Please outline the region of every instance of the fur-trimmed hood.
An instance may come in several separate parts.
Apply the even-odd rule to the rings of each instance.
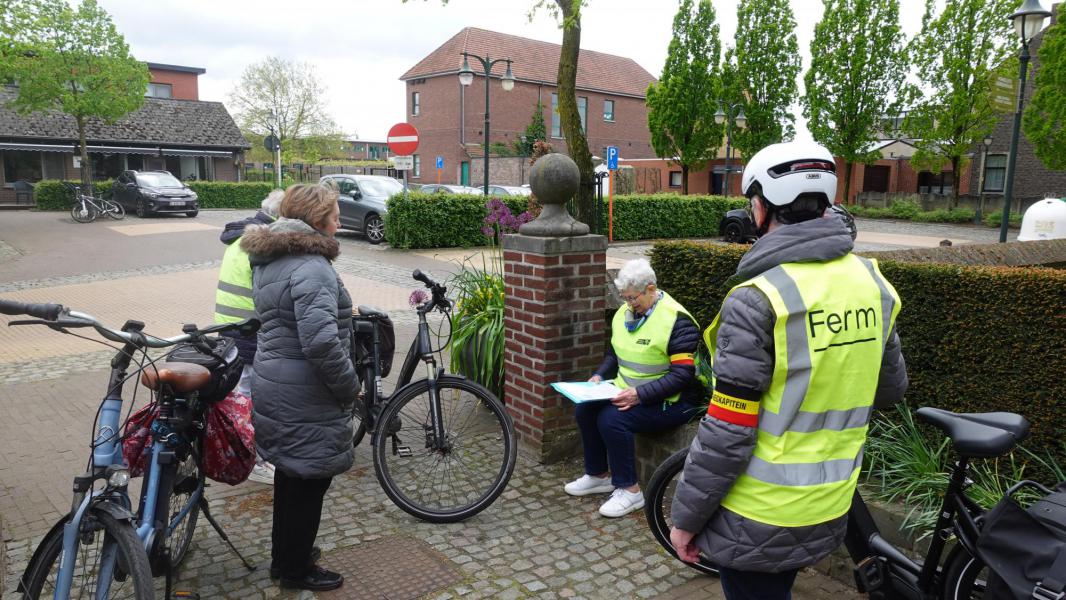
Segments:
[[[339,243],[335,239],[325,236],[300,219],[280,218],[268,226],[249,225],[240,240],[241,248],[248,253],[252,264],[265,264],[283,256],[298,255],[321,255],[331,262],[339,255]]]

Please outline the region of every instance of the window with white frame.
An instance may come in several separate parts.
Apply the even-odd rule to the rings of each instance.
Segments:
[[[558,109],[558,96],[557,92],[552,94],[551,114],[552,118],[551,127],[551,137],[556,138],[562,138],[560,115]]]
[[[420,155],[414,153],[413,158],[413,178],[419,178],[421,173],[421,164]]]
[[[671,171],[669,174],[669,187],[674,188],[681,188],[683,185],[682,171]]]
[[[603,119],[607,122],[612,122],[615,120],[614,115],[614,100],[605,99],[604,102]]]
[[[995,193],[1004,191],[1004,187],[1006,170],[1007,156],[1002,154],[991,154],[986,156],[983,187],[982,191]]]
[[[418,116],[420,113],[420,92],[412,92],[412,105],[411,114],[414,116]]]
[[[587,133],[587,123],[588,101],[588,97],[578,97],[577,100],[580,122],[582,131]]]
[[[162,98],[172,98],[172,84],[153,83],[149,83],[147,89],[145,96],[147,97]]]

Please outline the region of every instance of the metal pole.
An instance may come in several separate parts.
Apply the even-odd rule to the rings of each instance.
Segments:
[[[982,214],[983,210],[984,190],[986,170],[988,149],[988,145],[984,145],[982,141],[983,151],[978,184],[978,195],[979,195],[977,208],[975,214],[975,224],[980,224],[983,218]]]
[[[487,198],[489,194],[489,149],[490,139],[489,135],[490,121],[489,111],[490,79],[490,72],[493,64],[488,55],[482,65],[485,67],[485,106],[484,129],[484,194]]]
[[[729,197],[729,189],[728,185],[729,179],[730,167],[731,133],[732,121],[731,116],[727,114],[727,138],[727,145],[725,161],[725,171],[723,179],[723,196]]]
[[[1028,62],[1030,58],[1028,42],[1023,42],[1020,58],[1020,73],[1019,88],[1008,160],[1004,192],[1004,200],[1000,230],[999,243],[1006,243],[1009,224],[1009,217],[1012,200],[1013,184],[1020,127],[1022,115]]]

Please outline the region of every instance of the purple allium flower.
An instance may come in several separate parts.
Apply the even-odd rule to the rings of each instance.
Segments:
[[[409,305],[414,308],[419,306],[428,301],[429,297],[428,293],[423,289],[414,289],[409,296]]]
[[[489,226],[484,226],[480,229],[484,236],[492,237],[495,233],[495,229]]]

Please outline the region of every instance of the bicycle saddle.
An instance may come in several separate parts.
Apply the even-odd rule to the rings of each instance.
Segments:
[[[146,387],[153,390],[158,390],[162,384],[169,384],[174,392],[181,393],[196,391],[208,385],[211,381],[211,372],[206,368],[197,364],[178,362],[168,362],[157,368],[151,366],[144,369],[141,378],[141,383]]]
[[[358,310],[359,316],[366,318],[388,318],[388,313],[372,306],[366,305],[359,305]]]
[[[965,457],[989,458],[1003,455],[1028,436],[1030,424],[1022,415],[1006,412],[970,413],[955,413],[937,408],[923,407],[916,411],[919,418],[939,428],[950,438],[957,453]]]

